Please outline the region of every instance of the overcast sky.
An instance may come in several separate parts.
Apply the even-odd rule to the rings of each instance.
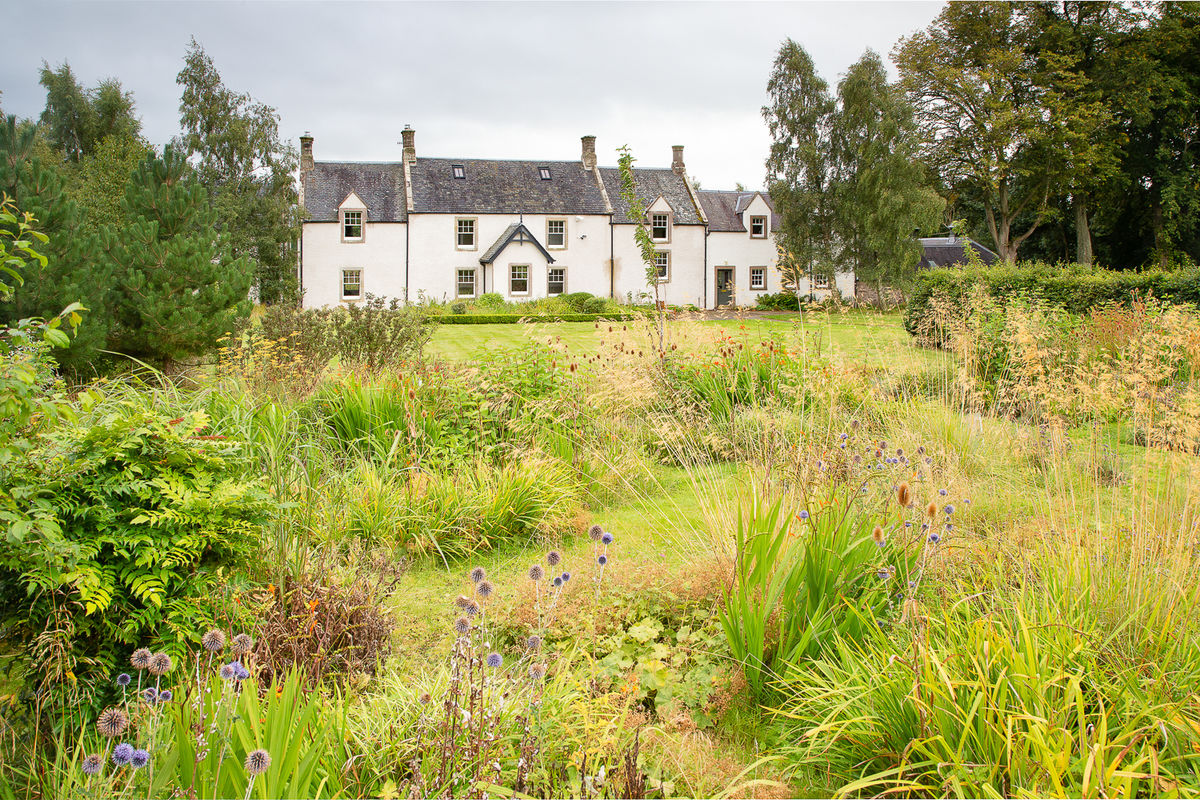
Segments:
[[[418,155],[562,160],[579,158],[581,134],[596,134],[601,164],[616,164],[615,147],[628,143],[642,166],[669,166],[672,144],[683,144],[689,173],[706,188],[761,187],[769,138],[760,114],[773,57],[785,37],[802,43],[832,86],[867,47],[887,57],[898,39],[928,25],[942,6],[937,2],[396,3],[384,2],[55,2],[51,0],[0,0],[6,32],[0,67],[0,103],[5,113],[31,118],[43,110],[45,95],[37,80],[41,62],[69,62],[85,87],[114,76],[133,92],[148,140],[161,145],[178,131],[179,88],[175,82],[189,38],[194,35],[214,61],[226,85],[278,109],[283,136],[293,141],[306,130],[313,132],[317,160],[398,160],[400,131],[406,123],[415,127]]]

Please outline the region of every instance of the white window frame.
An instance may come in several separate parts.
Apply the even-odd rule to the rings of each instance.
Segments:
[[[341,277],[340,298],[342,302],[354,302],[361,301],[365,295],[364,289],[363,268],[343,268],[340,273]],[[346,294],[347,279],[351,273],[357,273],[358,293],[352,296]]]
[[[474,268],[461,268],[456,270],[456,290],[455,294],[456,298],[475,298],[478,293],[478,271]],[[464,273],[470,273],[471,294],[466,294],[462,293],[461,289],[464,283],[462,277]]]
[[[344,210],[341,213],[341,238],[342,242],[351,243],[357,243],[365,241],[365,212],[358,209]],[[357,215],[358,236],[351,236],[347,235],[347,229],[351,223],[349,221],[351,215]]]
[[[670,251],[655,251],[655,258],[656,276],[657,282],[661,284],[670,282],[671,270],[671,256]],[[665,266],[665,275],[662,273]],[[660,263],[660,257],[661,261],[666,263]]]
[[[547,249],[557,249],[561,250],[567,248],[567,231],[568,227],[566,218],[555,218],[551,219],[547,219],[546,242]],[[551,227],[554,224],[561,224],[562,228],[561,233],[561,243],[557,244],[553,244],[551,238],[552,234]]]
[[[550,167],[542,166],[544,167],[539,167],[539,173],[540,179],[545,180],[551,180],[552,176]]]
[[[456,165],[452,165],[452,175],[454,179],[465,179],[465,169],[464,165],[454,164]]]
[[[767,281],[765,267],[751,267],[749,271],[750,280],[749,285],[750,290],[757,291],[765,290]],[[761,280],[758,284],[755,280],[757,272]]]
[[[455,246],[457,250],[473,251],[478,249],[478,223],[477,218],[465,217],[457,217],[455,220]],[[465,234],[463,227],[463,223],[470,223],[470,231],[471,243],[468,245],[462,244],[462,238]]]
[[[550,266],[547,271],[547,296],[558,296],[567,293],[567,271],[566,267],[558,267]],[[559,292],[553,292],[550,285],[553,282],[551,276],[555,272],[562,272],[561,289]]]
[[[749,229],[751,238],[764,239],[768,237],[769,228],[768,217],[761,215],[754,215],[750,217],[750,224]],[[762,231],[759,233],[755,233],[754,228],[756,221],[761,221]]]
[[[671,237],[671,214],[668,212],[651,212],[650,217],[650,232],[652,241],[659,242],[669,242]],[[662,227],[665,235],[661,237],[655,236],[655,227]],[[662,226],[657,226],[655,220],[660,217],[666,220]]]
[[[826,290],[830,289],[830,281],[829,276],[823,273],[819,274],[812,271],[809,276],[811,288],[814,290]]]
[[[529,296],[531,293],[531,277],[530,279],[531,268],[531,264],[509,264],[508,288],[510,296]],[[515,291],[513,288],[513,283],[515,279],[514,270],[523,269],[524,271],[525,291]]]

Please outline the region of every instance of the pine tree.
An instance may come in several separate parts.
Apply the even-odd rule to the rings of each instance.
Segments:
[[[115,267],[117,286],[115,345],[124,353],[168,365],[173,361],[214,350],[220,337],[250,311],[248,298],[254,265],[247,259],[233,257],[226,234],[203,186],[194,178],[183,154],[168,145],[162,156],[145,158],[130,181],[123,204],[124,224],[119,235],[112,229],[105,229],[105,249]]]

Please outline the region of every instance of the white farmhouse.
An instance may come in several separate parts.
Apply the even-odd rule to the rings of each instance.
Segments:
[[[632,226],[647,225],[655,245],[660,298],[671,304],[713,308],[732,304],[752,305],[760,293],[780,291],[773,232],[778,222],[764,193],[696,191],[687,177],[681,145],[674,147],[671,168],[635,168],[636,189],[648,212],[644,220],[632,220],[620,192],[619,169],[597,165],[594,136],[583,136],[579,162],[417,157],[414,130],[405,127],[401,162],[315,162],[312,136],[301,137],[300,192],[306,214],[301,237],[300,280],[306,308],[357,302],[369,294],[406,301],[469,299],[491,291],[515,301],[583,291],[620,300],[644,298],[650,290]],[[801,294],[829,292],[829,288],[804,287]],[[837,286],[845,295],[853,295],[853,276],[847,287]]]

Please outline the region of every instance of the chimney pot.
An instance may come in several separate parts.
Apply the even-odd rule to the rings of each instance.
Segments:
[[[314,167],[313,144],[313,138],[310,132],[306,131],[300,138],[301,147],[300,166],[300,171],[311,171]]]
[[[415,138],[415,131],[411,126],[406,124],[402,132],[403,156],[405,160],[411,161],[415,161],[416,157]]]
[[[582,154],[581,158],[583,167],[590,170],[596,167],[597,161],[595,146],[596,137],[593,135],[586,135],[581,137],[582,147]]]
[[[683,156],[684,145],[676,145],[672,147],[673,154],[672,163],[672,171],[678,175],[683,175],[685,171]]]

